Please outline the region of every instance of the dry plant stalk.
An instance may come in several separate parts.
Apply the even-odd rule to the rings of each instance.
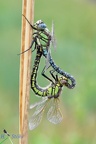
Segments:
[[[31,69],[30,71],[31,65],[31,50],[29,50],[29,51],[25,53],[20,55],[20,78],[19,95],[19,134],[23,137],[19,140],[19,144],[28,144],[28,114],[29,102],[30,86],[30,77]],[[22,24],[21,41],[21,52],[22,52],[29,48],[30,46],[31,39],[32,35],[32,30],[30,26],[23,16],[22,17]],[[23,0],[22,3],[22,14],[31,22],[33,22],[34,16],[34,0]]]

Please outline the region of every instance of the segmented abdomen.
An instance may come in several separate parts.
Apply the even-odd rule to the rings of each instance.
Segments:
[[[58,94],[61,89],[62,88],[56,85],[52,85],[52,84],[44,88],[40,87],[37,83],[37,74],[39,66],[40,61],[42,54],[41,50],[40,52],[39,49],[37,49],[37,52],[36,57],[34,63],[33,69],[31,77],[31,87],[35,94],[39,96],[43,96],[41,97],[47,96],[51,97],[54,96],[58,96]]]
[[[56,72],[57,72],[67,78],[70,79],[72,84],[70,84],[68,83],[67,87],[71,89],[75,87],[76,83],[76,82],[73,76],[72,77],[69,73],[65,72],[58,67],[53,60],[51,56],[50,52],[48,53],[47,50],[44,49],[43,52],[44,57],[46,57],[47,59],[47,54],[48,54],[48,60],[50,64]]]

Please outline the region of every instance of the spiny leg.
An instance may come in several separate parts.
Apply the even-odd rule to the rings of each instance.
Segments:
[[[58,74],[56,74],[56,81],[58,81]]]
[[[35,41],[36,43],[35,37],[31,43],[30,47],[26,50],[18,54],[19,55],[20,55],[26,52],[31,49],[34,43]],[[35,47],[32,52],[36,49]]]
[[[38,37],[36,36],[34,39],[35,45],[34,50],[33,48],[32,52],[36,49],[40,49],[41,47],[40,43],[39,45],[37,41]],[[33,44],[32,43],[30,47],[32,47]]]
[[[50,72],[51,76],[56,80],[54,81],[58,81],[58,73],[57,73],[55,78],[55,75],[53,73],[56,71],[54,70],[50,70]]]
[[[56,78],[55,75],[51,72],[52,70],[50,72],[51,76],[55,79],[56,82]]]
[[[58,75],[56,75],[56,78],[54,74],[53,74],[55,71],[56,70],[51,70],[49,71],[51,75],[55,81],[58,81]],[[43,70],[43,74],[45,74],[45,71],[46,65]],[[48,69],[51,65],[50,65],[46,68]]]
[[[45,73],[45,71],[46,65],[43,69],[41,75],[42,73],[42,77],[43,76],[47,79],[53,83],[54,83],[52,79],[50,79]]]

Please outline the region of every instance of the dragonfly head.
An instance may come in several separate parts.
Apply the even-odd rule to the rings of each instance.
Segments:
[[[60,85],[63,86],[65,85],[65,87],[68,82],[68,79],[67,78],[63,76],[59,76],[58,80]]]
[[[46,25],[42,20],[38,20],[33,26],[38,30],[41,30],[42,31],[46,29]]]

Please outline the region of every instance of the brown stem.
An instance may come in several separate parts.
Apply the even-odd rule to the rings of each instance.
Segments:
[[[29,51],[25,53],[20,55],[20,77],[19,94],[19,134],[23,137],[19,140],[19,144],[28,144],[28,114],[29,102],[30,86],[30,77],[31,69],[30,71],[31,65],[31,50],[29,50]],[[32,30],[30,26],[27,22],[23,16],[22,19],[22,24],[21,41],[21,53],[30,47],[30,45],[32,38],[31,40],[32,34]],[[22,5],[22,13],[33,25],[34,13],[34,0],[23,0]]]

